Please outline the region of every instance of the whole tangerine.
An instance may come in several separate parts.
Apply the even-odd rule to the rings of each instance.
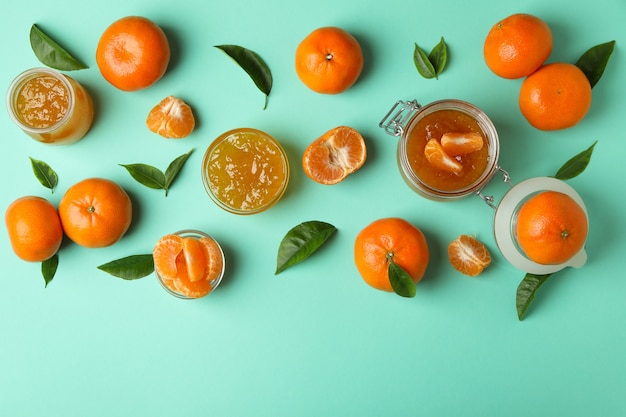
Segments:
[[[413,281],[417,284],[423,278],[429,262],[430,254],[425,237],[421,230],[404,219],[391,217],[379,219],[373,222],[360,231],[356,238],[354,248],[354,260],[357,268],[364,281],[373,288],[389,292],[393,291],[390,281],[388,271],[390,262],[394,262],[408,273]]]
[[[103,77],[114,86],[125,91],[133,91],[149,87],[158,81],[166,72],[170,58],[170,48],[168,40],[162,29],[152,21],[144,17],[138,16],[127,16],[116,21],[106,28],[99,40],[96,51],[96,62]]]
[[[592,89],[588,79],[582,70],[575,65],[567,63],[552,63],[543,66],[525,79],[521,86],[519,97],[519,106],[523,115],[532,126],[541,130],[558,130],[572,127],[580,122],[586,115],[591,105],[592,97]]]
[[[315,30],[303,39],[296,49],[295,58],[296,73],[302,82],[313,91],[325,94],[338,94],[350,88],[358,79],[363,68],[364,60],[361,46],[355,37],[345,30],[337,27],[323,27]]]
[[[583,247],[587,238],[588,230],[588,222],[586,214],[582,207],[569,195],[555,191],[543,191],[533,196],[521,205],[518,211],[515,228],[517,242],[528,258],[536,263],[550,265],[560,264],[566,262],[579,252]]]
[[[483,53],[485,61],[490,70],[500,77],[511,79],[521,78],[530,75],[544,63],[552,52],[553,40],[551,29],[545,21],[533,15],[522,13],[518,13],[507,17],[494,25],[487,34],[483,47]]]
[[[131,223],[132,217],[132,204],[128,195],[121,186],[110,180],[102,178],[89,178],[72,185],[66,192],[59,203],[59,213],[62,225],[66,235],[73,241],[82,246],[93,248],[110,246],[119,240],[125,234]]]
[[[52,203],[42,197],[32,196],[26,196],[17,199],[8,206],[5,215],[5,221],[11,245],[16,255],[23,260],[31,262],[40,262],[51,258],[58,250],[62,242],[63,231],[57,210]]]

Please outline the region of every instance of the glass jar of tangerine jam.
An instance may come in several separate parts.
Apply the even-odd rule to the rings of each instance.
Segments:
[[[224,133],[215,139],[205,153],[202,164],[202,177],[205,188],[210,197],[218,206],[227,211],[235,214],[246,215],[263,212],[273,206],[281,199],[288,185],[290,174],[290,170],[287,155],[278,141],[263,131],[251,128],[238,128]]]
[[[72,78],[57,71],[47,68],[33,68],[22,73],[11,83],[7,96],[7,107],[11,118],[23,131],[37,141],[49,144],[60,145],[75,143],[85,135],[91,126],[94,114],[92,100],[86,89]]]
[[[490,180],[498,168],[499,142],[496,130],[490,119],[478,107],[463,101],[450,99],[433,102],[421,107],[416,101],[409,102],[399,101],[390,111],[380,124],[391,135],[401,137],[397,152],[397,157],[401,175],[410,188],[419,194],[433,200],[442,201],[458,199],[481,190]],[[444,156],[451,158],[454,170],[443,169],[429,160],[426,149],[429,141],[434,138],[439,144],[445,134],[450,135],[480,137],[482,141],[480,149],[461,154],[451,154]]]

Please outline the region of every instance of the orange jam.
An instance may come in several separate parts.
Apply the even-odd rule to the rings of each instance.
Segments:
[[[406,144],[406,152],[410,168],[420,180],[430,187],[445,191],[461,190],[471,185],[479,179],[487,167],[489,159],[489,139],[475,118],[462,111],[450,109],[443,109],[427,114],[416,123],[409,132]],[[466,154],[452,157],[462,165],[462,169],[458,172],[452,172],[435,167],[427,160],[424,151],[427,141],[433,138],[440,140],[445,133],[477,133],[483,137],[483,146],[480,150]]]
[[[202,174],[205,187],[210,196],[217,205],[230,212],[238,214],[251,214],[263,211],[274,205],[283,195],[289,181],[289,164],[284,150],[276,140],[264,132],[254,129],[242,128],[229,131],[221,135],[210,145],[205,154],[202,166]]]
[[[14,121],[30,136],[39,141],[52,144],[67,144],[75,142],[82,138],[90,128],[93,118],[93,105],[90,97],[83,87],[71,78],[51,69],[43,68],[36,68],[23,73],[15,79],[9,91],[7,99],[9,112]]]

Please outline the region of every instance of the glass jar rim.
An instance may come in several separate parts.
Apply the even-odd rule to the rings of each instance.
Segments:
[[[277,139],[265,132],[255,128],[244,127],[232,129],[221,134],[208,146],[202,161],[202,179],[205,190],[211,199],[217,206],[230,213],[241,215],[248,215],[260,213],[268,209],[277,203],[283,196],[287,188],[290,175],[290,168],[288,158],[284,149]],[[249,210],[240,209],[229,205],[224,202],[213,192],[208,175],[208,167],[213,153],[217,146],[227,140],[233,135],[240,133],[252,133],[257,135],[266,140],[275,147],[281,157],[283,171],[285,173],[283,182],[275,195],[264,204]]]
[[[54,130],[65,123],[71,116],[74,110],[75,102],[74,90],[66,75],[54,69],[43,67],[36,67],[24,71],[17,76],[11,83],[7,92],[6,103],[9,115],[13,122],[19,126],[24,131],[36,134],[46,133]],[[44,74],[55,78],[61,82],[67,90],[69,105],[68,109],[62,118],[52,125],[44,128],[36,128],[28,125],[17,115],[16,108],[16,95],[21,89],[26,82],[36,77],[41,74]]]
[[[398,147],[398,158],[403,176],[418,192],[429,198],[443,201],[462,198],[479,191],[487,185],[497,171],[500,147],[498,134],[490,118],[478,107],[468,102],[456,99],[444,99],[431,102],[419,108],[411,118],[402,132]],[[462,188],[454,190],[442,190],[432,186],[421,180],[410,167],[407,151],[407,141],[413,127],[425,116],[441,110],[455,110],[460,111],[474,118],[487,137],[489,144],[488,164],[479,177],[473,182]]]

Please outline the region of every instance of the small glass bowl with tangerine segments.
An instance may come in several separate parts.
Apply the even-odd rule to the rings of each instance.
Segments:
[[[396,136],[401,136],[397,151],[397,159],[401,175],[404,180],[411,189],[422,196],[435,201],[449,201],[465,197],[482,189],[491,179],[498,168],[497,164],[500,148],[498,134],[492,122],[484,112],[474,105],[464,101],[452,99],[444,99],[422,106],[412,101],[408,107],[414,114],[407,116],[408,121],[401,121],[402,128],[396,131]],[[425,155],[426,144],[432,138],[439,140],[446,133],[463,133],[480,135],[483,139],[483,145],[480,150],[463,155],[454,156],[456,163],[460,163],[463,169],[459,172],[449,172],[432,165]],[[387,119],[394,111],[399,101],[381,123],[380,127],[398,126],[393,119],[389,125],[384,125]]]
[[[275,138],[260,130],[252,128],[238,128],[226,132],[216,138],[207,149],[202,162],[202,179],[206,191],[215,204],[226,211],[234,214],[245,215],[260,213],[274,206],[282,197],[286,191],[290,176],[290,170],[288,158],[282,146]]]
[[[192,282],[186,272],[176,277],[165,277],[164,273],[159,271],[159,261],[157,258],[155,247],[155,273],[160,284],[169,294],[181,299],[195,299],[202,298],[211,293],[218,287],[223,278],[225,270],[225,257],[221,245],[213,237],[208,234],[198,230],[186,229],[164,236],[157,245],[169,237],[174,236],[176,240],[189,238],[211,247],[212,255],[216,257],[211,261],[216,270],[207,272],[207,277]],[[175,263],[178,270],[187,266],[186,262],[190,259],[182,250],[178,248],[168,255],[175,257]],[[204,262],[210,262],[205,257]],[[168,249],[165,249],[167,257]]]

